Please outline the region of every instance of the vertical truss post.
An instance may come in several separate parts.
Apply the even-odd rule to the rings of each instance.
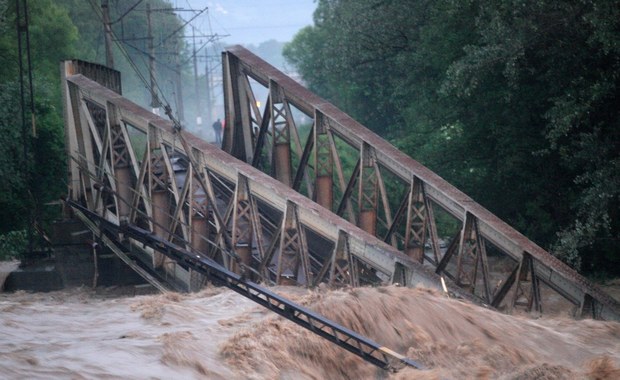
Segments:
[[[231,267],[234,272],[240,274],[244,270],[243,266],[250,267],[252,256],[253,224],[252,226],[252,206],[250,196],[250,192],[247,178],[239,173],[237,180],[236,189],[234,196],[232,228],[232,244],[234,252],[237,256],[238,262],[233,263]]]
[[[200,182],[200,177],[202,173],[195,170],[191,164],[188,171],[193,174],[187,179],[191,182],[188,202],[190,206],[189,210],[190,214],[191,232],[191,246],[196,251],[206,255],[208,248],[208,243],[205,237],[208,237],[210,232],[209,223],[209,212],[208,208],[209,204],[207,195]]]
[[[314,149],[315,185],[315,201],[322,206],[332,211],[333,203],[333,161],[329,136],[328,121],[320,111],[315,110],[315,125],[313,137],[314,141]]]
[[[457,265],[456,281],[460,286],[469,287],[472,294],[475,294],[478,271],[480,267],[482,269],[483,293],[482,298],[487,302],[491,302],[491,296],[488,266],[485,244],[479,232],[476,217],[467,211],[461,234]]]
[[[241,72],[238,78],[239,92],[240,96],[244,96],[241,99],[241,117],[243,121],[243,126],[241,130],[242,138],[242,145],[245,152],[245,161],[249,163],[253,162],[253,154],[256,141],[256,134],[257,118],[260,122],[261,117],[259,109],[256,103],[256,99],[246,74]],[[256,115],[256,120],[254,115]]]
[[[251,211],[250,210],[253,239],[252,241],[258,254],[258,268],[262,267],[265,268],[267,264],[266,256],[268,255],[264,234],[264,230],[262,226],[260,214],[256,200],[249,195]],[[269,282],[270,276],[267,270],[260,271],[254,272],[265,281]],[[275,236],[273,240],[278,240]],[[262,266],[264,262],[265,266]],[[249,190],[249,183],[248,188]]]
[[[517,279],[511,305],[510,304],[511,309],[517,306],[525,306],[528,312],[534,311],[538,313],[542,313],[542,308],[540,294],[540,287],[539,280],[535,273],[534,261],[530,253],[524,252],[518,267]]]
[[[327,277],[328,286],[346,286],[359,287],[359,269],[355,257],[351,254],[349,246],[349,236],[344,230],[338,230],[338,240],[337,240],[330,258],[324,262],[323,266],[315,278],[315,285],[317,285]]]
[[[81,100],[80,90],[71,86],[70,93],[75,123],[75,129],[77,140],[77,152],[71,152],[76,155],[79,169],[79,193],[84,199],[91,209],[94,209],[93,184],[89,173],[95,173],[95,162],[92,147],[92,140],[88,125],[87,117],[88,111],[84,105],[84,101]]]
[[[364,142],[361,148],[361,162],[359,176],[359,196],[358,200],[359,218],[358,224],[360,228],[376,237],[377,215],[377,207],[378,187],[375,160],[376,162],[376,154],[370,145]]]
[[[346,210],[346,217],[350,223],[355,224],[355,215],[353,210],[352,199],[351,201],[349,186],[346,184],[344,176],[343,166],[341,162],[335,140],[332,134],[328,133],[327,135],[329,140],[330,147],[332,154],[332,161],[335,165],[337,180],[339,187],[343,194],[338,206],[335,213],[341,217]],[[354,178],[358,178],[360,164],[358,160],[352,174],[352,182],[349,183],[352,187],[355,182]]]
[[[116,184],[114,178],[114,171],[113,167],[108,160],[111,155],[110,150],[110,133],[107,121],[107,114],[106,110],[95,104],[87,100],[82,100],[81,105],[83,113],[83,118],[90,131],[84,135],[90,137],[90,139],[85,157],[91,157],[95,161],[91,162],[91,158],[88,159],[89,164],[85,167],[82,160],[84,156],[80,155],[80,167],[86,170],[82,173],[87,173],[95,190],[94,193],[93,208],[101,213],[106,213],[113,210],[116,216],[117,204],[117,198],[108,191],[110,187],[114,192],[116,189]]]
[[[428,220],[428,214],[425,201],[424,186],[421,180],[413,175],[411,182],[411,187],[409,194],[407,209],[407,216],[405,238],[405,245],[404,249],[407,255],[411,257],[418,262],[422,263],[424,259],[424,247],[426,240],[426,235]]]
[[[245,162],[251,163],[253,161],[252,132],[252,125],[249,105],[244,101],[248,99],[247,90],[244,85],[245,75],[241,69],[238,60],[236,56],[222,52],[224,96],[226,123],[222,145],[222,149],[237,158]]]
[[[161,132],[155,127],[149,125],[148,141],[149,157],[148,186],[151,200],[153,224],[153,233],[157,236],[163,239],[167,239],[169,234],[170,216],[170,195],[168,191],[169,175],[164,160],[164,148],[161,144],[159,135]],[[163,267],[165,257],[162,253],[155,253],[153,257],[153,267],[158,268]]]
[[[270,96],[271,115],[270,119],[272,131],[273,141],[272,172],[272,176],[291,188],[292,182],[291,153],[290,142],[290,131],[289,118],[287,113],[288,109],[283,91],[276,82],[271,81],[269,86]]]
[[[144,133],[147,139],[140,166],[138,168],[138,159],[134,154],[132,149],[129,150],[135,173],[137,173],[137,186],[131,197],[131,206],[129,218],[129,223],[137,224],[142,220],[148,224],[148,229],[152,231],[153,227],[152,210],[153,210],[151,197],[150,196],[150,184],[146,181],[150,168],[150,151],[148,137],[148,133]],[[139,212],[142,205],[146,214],[146,218],[140,217]],[[123,130],[127,143],[132,144],[129,140],[126,127]]]
[[[292,201],[287,201],[286,208],[283,219],[280,233],[279,252],[276,275],[278,284],[293,285],[300,283],[305,283],[307,287],[313,285],[312,274],[310,268],[308,249],[304,231],[299,221],[297,213],[297,207]],[[299,270],[301,267],[303,278],[300,275]]]
[[[61,65],[61,71],[63,102],[63,108],[65,124],[65,148],[68,153],[67,155],[68,187],[68,194],[70,198],[75,201],[79,200],[81,195],[80,193],[79,178],[80,176],[78,163],[72,159],[72,155],[78,151],[78,142],[76,134],[78,120],[75,118],[80,116],[75,109],[79,109],[78,96],[74,93],[78,92],[78,88],[66,81],[67,76],[75,74],[75,68],[72,61],[64,61]]]
[[[94,209],[107,211],[113,209],[116,214],[117,206],[116,202],[118,197],[114,197],[109,194],[103,196],[102,191],[108,191],[104,188],[102,188],[98,185],[109,186],[116,191],[113,167],[108,160],[111,156],[111,150],[109,141],[108,141],[110,133],[107,120],[108,115],[106,110],[97,104],[85,99],[81,102],[81,106],[84,116],[85,126],[89,127],[90,133],[86,132],[85,136],[90,135],[90,139],[85,145],[87,154],[86,155],[88,163],[87,167],[91,177],[91,184],[95,187],[94,205]],[[105,144],[102,141],[102,136],[107,136]]]
[[[588,293],[584,293],[584,296],[581,302],[579,310],[577,317],[582,318],[588,318],[596,319],[600,318],[600,314],[597,309],[597,303],[595,299]]]
[[[108,102],[106,106],[107,123],[110,152],[114,178],[116,186],[116,192],[119,199],[117,201],[117,212],[119,220],[129,220],[133,187],[134,186],[132,177],[131,160],[128,145],[126,141],[117,108],[112,103]]]
[[[188,176],[186,179],[190,184],[186,184],[189,192],[187,197],[189,217],[189,231],[190,245],[192,250],[206,256],[208,251],[208,243],[206,237],[209,237],[208,208],[208,199],[200,184],[198,177],[202,174],[195,170],[193,165],[190,164],[188,168]],[[190,291],[197,291],[201,289],[206,282],[206,276],[197,271],[190,269],[190,284],[189,282]],[[197,155],[192,150],[191,154]]]
[[[205,216],[208,229],[208,220],[211,215],[213,216],[213,222],[216,231],[215,242],[207,256],[212,258],[219,254],[221,255],[222,261],[226,262],[220,247],[226,247],[227,239],[226,227],[228,219],[224,218],[218,210],[215,191],[210,179],[209,170],[208,172],[205,156],[200,150],[192,147],[184,137],[182,132],[174,136],[179,138],[181,145],[186,153],[192,170],[194,174],[193,179],[199,187],[196,193],[205,197]],[[206,207],[207,203],[213,206],[210,209]]]
[[[398,262],[396,262],[392,276],[391,281],[392,284],[396,284],[402,286],[408,286],[408,281],[409,275],[406,270],[405,266]]]
[[[375,159],[374,164],[378,187],[379,192],[383,208],[383,220],[380,219],[378,213],[378,222],[381,221],[384,227],[389,230],[392,225],[393,225],[394,221],[392,217],[392,212],[390,202],[385,184],[379,165]],[[396,238],[392,235],[392,244],[397,247],[397,242]]]

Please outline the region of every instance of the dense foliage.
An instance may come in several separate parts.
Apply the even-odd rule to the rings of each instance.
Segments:
[[[31,223],[41,229],[59,215],[60,207],[51,204],[66,192],[64,140],[59,62],[65,59],[76,58],[105,64],[102,24],[97,2],[77,0],[46,0],[28,1],[28,25],[32,66],[35,129],[31,126],[30,97],[27,82],[27,66],[24,66],[26,123],[22,123],[18,45],[15,1],[0,0],[0,178],[0,251],[0,255],[14,255],[21,243],[23,249],[25,231],[33,231]],[[132,47],[126,47],[129,56],[145,74],[147,65],[144,58],[147,30],[145,10],[135,9],[113,25],[116,35],[131,41]],[[180,50],[184,45],[178,38],[165,38],[181,27],[181,20],[172,12],[158,12],[153,14],[153,23],[157,33],[158,53]],[[148,107],[149,94],[120,50],[115,48],[116,68],[122,72],[126,95]],[[121,2],[110,2],[111,20],[119,20],[132,4]],[[153,9],[172,8],[171,4],[164,0],[150,0]],[[162,64],[159,70],[162,83],[167,83],[172,71]],[[27,57],[23,53],[24,65]]]
[[[428,0],[319,0],[313,25],[300,31],[284,51],[286,58],[297,67],[311,89],[328,99],[463,190],[494,213],[573,266],[588,272],[620,273],[620,2],[612,0],[530,1]]]
[[[29,8],[30,33],[35,118],[35,131],[32,126],[27,81],[24,96],[26,103],[26,123],[22,124],[20,94],[18,49],[14,2],[0,1],[0,86],[0,172],[2,179],[0,183],[0,234],[10,231],[26,229],[31,219],[42,220],[53,211],[44,204],[59,197],[64,190],[64,153],[62,129],[62,113],[58,80],[60,59],[74,54],[73,44],[78,38],[78,34],[66,12],[51,0],[41,0],[31,4]],[[24,55],[24,71],[27,72],[26,60]]]

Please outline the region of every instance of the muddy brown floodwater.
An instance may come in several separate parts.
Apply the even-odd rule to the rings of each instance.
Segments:
[[[534,319],[506,315],[446,297],[434,291],[391,286],[330,291],[280,287],[273,290],[343,325],[423,364],[428,370],[405,369],[393,374],[382,371],[323,339],[271,313],[229,290],[212,287],[192,295],[169,294],[111,297],[109,293],[82,288],[48,293],[0,293],[0,379],[97,378],[148,379],[378,379],[620,379],[620,323],[589,320],[578,321],[562,317]]]

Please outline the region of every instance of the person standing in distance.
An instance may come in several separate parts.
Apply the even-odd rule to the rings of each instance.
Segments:
[[[219,118],[212,124],[214,125],[212,125],[215,135],[215,143],[219,145],[221,145],[221,138],[222,128],[222,124]]]

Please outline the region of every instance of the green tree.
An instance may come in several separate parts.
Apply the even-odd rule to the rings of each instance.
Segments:
[[[558,2],[549,0],[535,1],[377,0],[344,1],[321,0],[315,13],[315,24],[301,31],[285,49],[285,57],[296,66],[311,88],[334,102],[353,116],[432,169],[541,245],[553,248],[558,255],[576,267],[591,271],[618,267],[618,262],[619,218],[618,105],[620,5],[618,1],[593,0]]]
[[[620,184],[618,171],[620,146],[618,137],[620,53],[618,41],[620,21],[617,1],[533,2],[504,1],[498,4],[481,3],[478,7],[477,27],[480,37],[476,43],[466,46],[466,56],[452,63],[443,90],[463,100],[463,105],[477,109],[479,115],[485,108],[474,106],[493,89],[501,90],[497,97],[510,111],[505,119],[491,113],[492,121],[502,121],[502,139],[514,147],[526,148],[522,154],[508,150],[508,157],[520,158],[524,161],[518,166],[505,165],[510,172],[518,173],[519,168],[532,187],[519,186],[509,194],[533,196],[531,206],[549,211],[547,215],[529,214],[525,222],[535,221],[537,229],[542,218],[548,219],[551,228],[542,228],[540,237],[533,231],[525,230],[547,244],[553,242],[553,230],[561,232],[552,248],[558,255],[577,268],[588,270],[604,270],[616,267],[620,257],[616,248],[619,238],[618,213]]]
[[[61,87],[59,61],[75,58],[101,63],[105,58],[103,51],[103,28],[95,2],[72,0],[40,0],[28,2],[30,46],[34,87],[34,112],[35,128],[31,128],[30,97],[26,85],[26,129],[22,127],[21,112],[15,1],[0,0],[0,177],[0,237],[11,231],[26,231],[32,217],[38,222],[50,221],[56,217],[57,208],[46,206],[48,202],[58,199],[65,191],[65,165],[66,159],[64,148]],[[129,12],[121,19],[133,3],[111,2],[111,19],[120,21],[114,23],[115,34],[133,47],[126,46],[127,54],[145,76],[147,72],[146,47],[146,15],[143,7]],[[185,44],[172,33],[182,25],[181,20],[172,12],[153,12],[153,22],[159,62],[160,83],[168,83],[173,74],[171,69],[166,66],[167,58],[177,55]],[[148,105],[149,95],[132,66],[120,50],[116,49],[117,67],[123,72],[124,84],[127,93],[140,103]],[[171,3],[163,0],[150,0],[153,9],[171,9]]]
[[[148,79],[148,45],[147,16],[145,2],[133,7],[136,2],[121,2],[109,1],[110,20],[116,40],[122,47],[113,42],[114,68],[122,73],[123,89],[124,96],[146,107],[150,106],[150,94],[140,76]],[[187,77],[185,83],[190,85],[188,57],[181,27],[184,22],[174,13],[172,4],[166,0],[149,0],[152,11],[151,16],[155,50],[155,58],[157,62],[157,80],[162,89],[167,100],[174,104],[174,91],[173,82],[175,78],[176,66],[175,61],[178,56],[183,64],[181,68]],[[102,64],[106,63],[103,23],[99,1],[67,0],[57,0],[58,5],[66,10],[77,29],[79,39],[76,43],[76,54],[72,56],[65,56],[61,59],[76,58]]]
[[[3,180],[0,186],[0,233],[27,228],[31,215],[43,216],[48,211],[44,206],[46,202],[58,198],[63,190],[64,161],[63,138],[63,127],[61,117],[59,81],[59,59],[73,54],[72,44],[77,40],[77,33],[66,11],[50,0],[29,2],[29,26],[34,88],[34,132],[31,121],[28,86],[24,89],[26,102],[26,129],[21,119],[17,34],[15,22],[15,3],[0,2],[0,44],[2,53],[0,57],[0,153],[0,170]],[[27,68],[24,54],[24,71]]]

